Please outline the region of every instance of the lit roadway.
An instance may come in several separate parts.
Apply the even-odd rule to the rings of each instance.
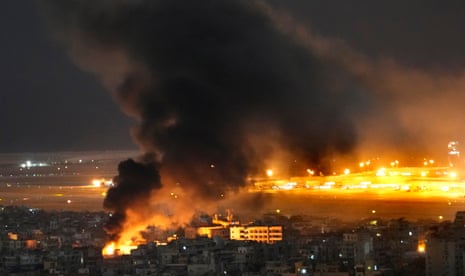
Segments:
[[[403,217],[411,219],[432,219],[436,220],[453,219],[456,211],[465,209],[465,183],[457,172],[448,168],[436,167],[418,167],[414,168],[394,168],[363,172],[329,176],[314,176],[285,179],[261,179],[256,181],[249,191],[256,193],[264,193],[268,205],[267,211],[278,211],[283,214],[291,215],[298,213],[317,216],[327,216],[347,220],[354,220],[372,217],[396,218]]]

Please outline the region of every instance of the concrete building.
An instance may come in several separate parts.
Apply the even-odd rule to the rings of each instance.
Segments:
[[[465,212],[461,212],[457,212],[454,223],[443,224],[437,229],[429,234],[426,238],[426,248],[425,252],[426,260],[426,276],[443,275],[465,275]]]
[[[234,226],[230,228],[230,240],[244,240],[255,241],[263,243],[272,244],[279,241],[283,240],[283,231],[282,226]]]
[[[365,232],[357,232],[353,233],[343,233],[342,253],[342,257],[347,260],[352,264],[358,264],[363,263],[366,259],[373,251],[373,239],[369,233]]]
[[[224,239],[229,239],[230,233],[230,232],[229,228],[221,226],[203,226],[199,227],[186,227],[185,232],[185,237],[189,239],[194,239],[198,237],[208,237],[206,238],[220,237]]]

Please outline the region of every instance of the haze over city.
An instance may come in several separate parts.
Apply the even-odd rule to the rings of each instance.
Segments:
[[[465,4],[460,2],[412,1],[405,3],[394,1],[244,1],[100,1],[96,2],[43,0],[39,1],[6,1],[1,12],[2,46],[0,117],[4,126],[0,140],[2,205],[29,205],[50,210],[69,209],[77,211],[102,210],[110,214],[104,228],[113,247],[123,249],[125,242],[132,241],[130,250],[147,240],[142,233],[150,225],[166,230],[188,226],[201,211],[208,214],[232,212],[250,221],[261,212],[290,216],[310,213],[355,221],[372,216],[443,220],[452,219],[465,205],[464,164],[460,154],[464,136],[465,69],[463,25]]]

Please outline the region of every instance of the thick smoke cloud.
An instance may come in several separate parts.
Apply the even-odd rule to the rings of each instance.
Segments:
[[[121,231],[121,222],[126,221],[126,209],[130,206],[135,206],[136,204],[140,206],[149,206],[151,195],[150,191],[161,188],[160,177],[157,170],[156,163],[148,161],[149,162],[139,163],[129,158],[128,160],[121,162],[118,167],[118,174],[113,181],[115,185],[109,189],[104,202],[104,206],[106,209],[113,210],[114,214],[105,227],[109,233],[117,236]]]
[[[318,167],[323,171],[329,168],[327,157],[333,154],[350,154],[357,142],[355,121],[376,105],[363,85],[357,84],[339,60],[323,58],[320,54],[281,30],[257,1],[168,1],[46,1],[47,15],[57,34],[67,46],[74,60],[84,69],[96,74],[115,97],[125,112],[138,121],[133,131],[135,141],[150,158],[137,163],[131,160],[121,163],[115,187],[109,190],[104,206],[115,212],[115,220],[109,224],[110,231],[118,232],[127,218],[126,212],[144,204],[152,204],[163,185],[180,186],[190,197],[202,202],[216,200],[228,191],[238,189],[245,184],[247,177],[263,171],[273,158],[279,157],[286,173],[298,174],[308,167]]]
[[[459,70],[423,69],[406,65],[392,57],[379,54],[376,47],[370,58],[359,52],[343,41],[318,35],[307,25],[313,18],[305,16],[306,26],[294,20],[286,9],[287,1],[274,1],[284,12],[261,1],[218,1],[208,0],[160,1],[68,1],[48,0],[44,2],[46,17],[76,63],[84,70],[94,73],[114,96],[125,113],[136,119],[134,138],[145,154],[138,162],[127,160],[120,165],[115,187],[109,190],[104,206],[113,211],[113,218],[108,226],[110,233],[118,235],[121,229],[139,223],[142,228],[149,224],[183,224],[198,207],[204,210],[230,190],[240,189],[249,175],[259,175],[268,166],[281,162],[281,172],[296,175],[311,167],[326,171],[332,164],[333,156],[349,155],[355,152],[360,159],[391,154],[393,158],[425,157],[432,153],[438,156],[445,153],[447,142],[465,135],[462,125],[465,82],[465,75],[460,64],[454,63]],[[391,44],[404,46],[403,36],[390,29]],[[246,207],[255,208],[253,201],[242,201]],[[429,30],[420,30],[427,39]],[[367,21],[365,28],[376,28]],[[326,22],[329,16],[319,16]],[[172,201],[179,195],[182,201]],[[377,3],[372,11],[380,10]],[[307,5],[319,5],[317,1]],[[441,40],[433,39],[437,45]]]

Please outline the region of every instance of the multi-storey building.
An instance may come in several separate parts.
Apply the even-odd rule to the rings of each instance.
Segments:
[[[262,226],[253,225],[249,226],[236,226],[230,227],[230,240],[245,240],[256,241],[258,242],[272,244],[283,239],[283,231],[282,226]]]

